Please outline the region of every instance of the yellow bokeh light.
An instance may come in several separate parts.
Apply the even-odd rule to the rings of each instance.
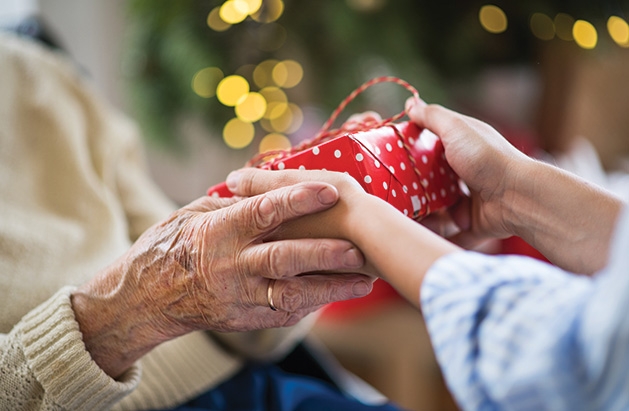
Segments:
[[[482,6],[479,12],[479,19],[480,23],[485,30],[491,33],[497,34],[504,32],[507,28],[507,18],[503,10],[498,7],[494,5],[486,5]]]
[[[246,0],[228,0],[220,7],[219,14],[221,19],[225,22],[229,24],[236,24],[242,22],[249,14],[249,6]]]
[[[259,152],[262,153],[270,151],[279,150],[286,150],[291,148],[291,143],[289,139],[285,135],[278,133],[270,133],[265,136],[261,141],[259,145]]]
[[[280,62],[275,65],[272,71],[272,77],[274,82],[279,86],[285,88],[291,88],[300,83],[303,77],[303,68],[299,63],[293,60],[286,60]]]
[[[194,92],[201,97],[205,98],[209,98],[214,96],[216,92],[216,88],[218,84],[223,78],[223,72],[219,68],[213,67],[208,67],[198,71],[193,77],[191,82],[191,86]]]
[[[263,96],[267,102],[271,103],[272,102],[287,102],[287,97],[284,91],[278,87],[271,86],[263,88],[259,91]]]
[[[616,16],[611,16],[607,22],[607,28],[609,33],[611,37],[616,43],[622,47],[629,47],[629,24],[625,20],[620,17]]]
[[[258,11],[262,5],[262,0],[245,0],[245,1],[247,5],[247,13],[249,14],[253,14],[257,12],[259,12]]]
[[[207,21],[207,25],[212,29],[219,32],[225,31],[231,27],[231,24],[226,23],[220,16],[220,7],[216,7],[208,14]]]
[[[266,111],[263,117],[269,119],[279,116],[287,109],[287,97],[283,90],[277,87],[266,87],[262,89],[261,88],[260,92],[267,102],[267,106]],[[278,106],[280,108],[278,111]]]
[[[253,122],[260,120],[266,112],[267,107],[267,103],[264,97],[259,93],[255,92],[251,92],[246,95],[247,96],[239,101],[235,108],[235,112],[238,118],[244,121]]]
[[[284,4],[282,0],[266,0],[257,12],[251,14],[251,17],[256,21],[262,23],[269,23],[275,21],[279,19],[283,13],[284,9]]]
[[[288,107],[280,116],[273,118],[269,120],[273,130],[277,132],[290,134],[298,130],[301,126],[303,122],[303,113],[301,109],[294,103],[288,103]]]
[[[236,106],[240,100],[242,98],[248,94],[250,89],[249,84],[246,79],[238,75],[233,75],[226,77],[218,83],[216,94],[219,101],[226,106]]]
[[[555,35],[555,29],[553,21],[550,17],[545,14],[541,13],[534,13],[530,19],[530,27],[532,32],[534,36],[542,40],[552,40]]]
[[[223,139],[227,146],[236,149],[241,149],[246,147],[252,143],[255,134],[255,130],[253,124],[241,120],[237,118],[233,118],[224,126],[223,133]]]
[[[272,75],[273,69],[278,62],[278,60],[270,59],[262,62],[255,67],[253,74],[253,79],[255,84],[260,88],[271,86],[276,86],[276,84],[274,83]]]
[[[575,21],[573,17],[565,13],[558,13],[554,19],[554,23],[556,34],[561,40],[568,41],[573,41],[572,30]]]
[[[264,116],[264,118],[271,120],[276,119],[282,116],[289,108],[288,102],[275,101],[268,104],[267,110]]]
[[[594,26],[590,23],[584,20],[578,20],[574,23],[572,32],[575,42],[581,47],[585,49],[595,49],[598,39],[598,35],[596,30]]]

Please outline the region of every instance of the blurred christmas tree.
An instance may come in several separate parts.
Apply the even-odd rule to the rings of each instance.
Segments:
[[[249,0],[131,0],[129,5],[130,27],[126,64],[130,91],[139,120],[150,136],[166,144],[178,144],[174,125],[183,114],[196,113],[206,120],[211,135],[222,135],[227,145],[234,148],[246,147],[252,143],[261,144],[260,149],[281,148],[311,135],[313,124],[320,125],[342,99],[363,82],[376,76],[389,75],[400,77],[416,86],[425,100],[446,103],[445,85],[450,79],[474,74],[477,69],[491,63],[527,63],[533,59],[538,42],[558,38],[573,42],[572,32],[576,22],[587,18],[593,27],[609,26],[609,16],[617,16],[621,35],[627,24],[618,1],[597,2],[560,0],[523,2],[503,1],[486,6],[484,2],[457,0],[429,1],[407,0],[319,0],[315,1]],[[374,109],[385,116],[400,112],[407,94],[391,85],[379,85],[380,89],[368,92],[348,109],[352,112]]]

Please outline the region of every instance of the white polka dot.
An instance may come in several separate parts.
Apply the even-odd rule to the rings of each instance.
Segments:
[[[398,139],[397,144],[399,148],[403,148],[403,146],[404,146],[402,141],[400,139],[399,141]]]
[[[425,195],[423,198],[422,196],[422,204],[424,204],[425,205],[427,200],[426,199]]]
[[[369,184],[370,182],[371,184],[372,180],[371,176],[367,175],[364,178],[365,183]]]
[[[306,169],[304,165],[300,165],[298,169],[301,170],[305,170]]]
[[[390,172],[394,174],[395,172],[395,170],[393,166],[389,166],[389,168]]]
[[[213,192],[211,195],[211,197],[215,198],[219,198],[219,193],[217,192]]]
[[[337,149],[337,150],[334,151],[334,155],[336,158],[340,158],[341,156],[341,151]]]
[[[440,167],[439,172],[440,170],[440,174],[444,175],[445,173],[445,171],[443,167]]]
[[[357,153],[355,157],[358,162],[363,161],[364,157],[363,157],[362,153]]]
[[[445,189],[442,188],[440,192],[441,196],[444,197],[445,197],[447,193]]]
[[[406,185],[404,185],[403,188],[404,193],[408,193],[408,189]]]
[[[374,164],[376,168],[380,168],[380,163],[377,159],[376,161],[375,159]]]
[[[318,155],[320,152],[320,151],[319,147],[314,147],[312,152],[313,152],[314,155]]]
[[[428,181],[426,179],[422,179],[421,182],[422,186],[425,188],[429,187],[428,186]]]
[[[392,147],[390,143],[386,143],[385,147],[387,151],[392,152]]]
[[[434,173],[432,170],[429,175],[430,179],[433,179],[434,177]]]
[[[384,183],[382,184],[384,189],[386,189],[384,190],[388,189],[388,184],[386,182],[382,182]]]
[[[421,159],[424,164],[427,164],[428,160],[427,156],[426,155],[422,155]]]
[[[451,184],[450,190],[453,194],[456,190],[456,188],[454,184],[452,186]]]
[[[413,189],[416,190],[418,189],[418,184],[415,182],[413,182],[412,185]]]
[[[406,209],[403,210],[404,214],[404,215],[408,216],[408,210]]]
[[[379,147],[377,146],[376,145],[375,150],[376,154],[379,155],[381,154],[381,151]]]
[[[410,145],[414,145],[415,143],[415,142],[414,138],[410,137],[412,138],[409,138],[409,141]]]
[[[433,193],[431,195],[432,200],[435,201],[436,199],[436,195],[437,194]]]
[[[406,168],[406,166],[404,162],[401,162],[400,165],[401,170],[405,170]]]
[[[397,194],[395,190],[391,190],[391,193],[394,198],[395,196],[396,198]]]
[[[285,168],[285,164],[283,162],[279,162],[278,165],[278,169],[280,170],[284,170]]]

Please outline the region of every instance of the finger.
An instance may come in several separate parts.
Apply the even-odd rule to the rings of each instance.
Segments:
[[[183,208],[190,211],[199,212],[208,212],[216,210],[222,208],[227,207],[241,200],[237,197],[224,198],[204,196],[193,201]]]
[[[251,168],[244,168],[231,172],[228,176],[226,182],[229,189],[232,193],[241,196],[252,196],[264,193],[271,190],[295,184],[306,181],[323,181],[332,182],[336,185],[341,184],[345,184],[352,185],[362,190],[360,184],[352,177],[344,173],[320,170],[266,170]]]
[[[451,129],[460,129],[462,122],[466,122],[467,117],[463,115],[436,104],[426,104],[423,100],[419,100],[411,98],[406,102],[406,111],[409,118],[419,126],[430,130],[442,139],[447,139]]]
[[[325,274],[321,275],[309,275],[272,281],[268,285],[266,289],[258,290],[259,295],[255,297],[271,310],[270,301],[278,311],[292,313],[304,311],[311,311],[329,303],[362,297],[370,293],[373,288],[374,279],[358,274]]]
[[[254,237],[269,233],[283,223],[299,217],[323,211],[333,206],[338,200],[338,192],[336,188],[329,184],[318,182],[306,182],[270,191],[239,201],[226,210],[230,215],[229,219],[245,233],[250,233]]]
[[[363,267],[365,261],[362,253],[348,241],[337,239],[296,239],[292,240],[274,241],[251,246],[242,252],[240,262],[247,273],[252,276],[263,277],[278,279],[294,277],[304,273],[328,271],[356,271]]]

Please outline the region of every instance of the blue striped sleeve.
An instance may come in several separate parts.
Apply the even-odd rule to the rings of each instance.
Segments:
[[[616,238],[614,253],[608,268],[593,278],[573,275],[548,264],[525,257],[513,256],[488,256],[473,252],[455,253],[440,259],[428,272],[421,290],[421,304],[437,358],[450,388],[461,408],[471,410],[536,410],[629,409],[629,391],[625,388],[629,380],[629,219],[625,215]]]

